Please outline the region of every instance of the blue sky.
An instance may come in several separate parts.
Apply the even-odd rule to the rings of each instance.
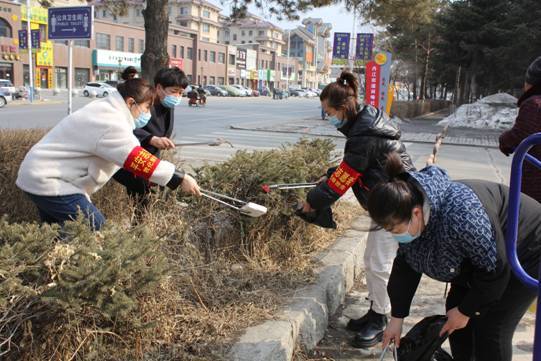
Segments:
[[[334,5],[312,10],[312,11],[300,14],[301,19],[308,17],[322,18],[324,22],[333,23],[333,32],[352,32],[353,28],[353,14],[346,11],[342,5]],[[285,29],[290,29],[302,24],[301,21],[289,22],[291,21],[278,21],[274,18],[271,18],[267,12],[260,10],[251,5],[250,11],[256,15],[264,18]],[[375,27],[369,26],[362,26],[360,21],[357,18],[356,25],[356,32],[373,32]],[[229,9],[227,1],[223,4],[218,0],[208,0],[211,2],[223,8],[223,13],[227,16],[229,13]]]

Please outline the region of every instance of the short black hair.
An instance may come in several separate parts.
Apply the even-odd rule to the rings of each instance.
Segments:
[[[185,73],[177,67],[170,68],[163,68],[159,70],[155,76],[154,81],[154,85],[157,86],[158,84],[165,88],[168,87],[179,87],[185,89],[189,84],[188,80]]]
[[[136,68],[132,66],[127,66],[123,71],[121,75],[122,80],[126,80],[134,78],[134,76],[138,74],[138,72]]]

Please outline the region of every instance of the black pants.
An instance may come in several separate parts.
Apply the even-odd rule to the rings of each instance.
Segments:
[[[128,194],[130,198],[134,200],[136,205],[136,219],[141,220],[150,202],[150,186],[148,181],[143,178],[138,177],[127,171],[121,168],[113,177],[116,181],[125,186]]]
[[[536,291],[521,283],[515,276],[511,275],[508,285],[501,299],[493,305],[478,318],[471,318],[466,328],[453,332],[449,338],[452,354],[455,361],[512,361],[512,339],[516,328],[520,320],[536,297]],[[468,291],[466,287],[452,285],[447,299],[446,306],[448,310],[458,306]],[[536,264],[524,268],[531,274],[537,274],[537,261]]]

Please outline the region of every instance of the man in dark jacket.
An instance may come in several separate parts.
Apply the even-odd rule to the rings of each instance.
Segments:
[[[328,170],[326,179],[315,188],[309,192],[304,208],[305,212],[326,209],[333,204],[351,188],[362,207],[366,210],[369,190],[378,183],[385,179],[383,168],[388,153],[393,152],[400,154],[405,168],[409,170],[415,170],[411,159],[400,139],[401,134],[398,128],[392,123],[387,115],[376,108],[368,105],[363,107],[358,107],[355,119],[346,121],[337,129],[347,137],[345,146],[344,157],[339,167]],[[386,289],[393,260],[396,254],[397,244],[387,231],[370,231],[364,256],[365,269],[371,307],[367,314],[357,320],[353,319],[348,322],[348,329],[358,332],[351,345],[358,348],[365,348],[373,346],[380,342],[387,322],[386,313],[390,312],[390,305]],[[322,103],[332,122],[334,117],[324,100]]]
[[[160,151],[175,148],[174,142],[170,138],[174,128],[174,107],[180,104],[183,91],[188,85],[188,80],[184,72],[177,67],[161,69],[156,75],[154,81],[156,88],[157,95],[151,110],[152,117],[145,127],[134,130],[134,135],[139,139],[141,146],[147,150],[152,154],[159,157]],[[125,186],[129,195],[137,199],[139,211],[145,208],[148,203],[148,195],[150,191],[150,185],[145,179],[133,176],[132,174],[123,170],[119,170],[114,176],[114,179]]]
[[[513,151],[524,139],[533,134],[541,132],[541,57],[539,57],[528,67],[524,88],[525,92],[519,100],[518,104],[520,108],[518,116],[513,127],[501,135],[499,140],[500,144],[500,149],[506,156],[510,155]],[[522,192],[541,202],[541,170],[526,161],[523,167]],[[541,145],[533,147],[529,152],[534,157],[541,160]]]

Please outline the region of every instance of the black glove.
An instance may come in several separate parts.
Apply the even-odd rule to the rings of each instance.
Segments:
[[[185,175],[185,172],[182,170],[175,170],[175,171],[171,179],[167,184],[167,187],[171,189],[171,190],[175,190],[181,185]]]
[[[319,226],[323,228],[327,228],[336,229],[337,225],[333,219],[333,215],[332,210],[330,207],[318,210],[315,210],[307,213],[303,212],[302,204],[301,207],[297,207],[295,214],[305,221],[312,224]]]

